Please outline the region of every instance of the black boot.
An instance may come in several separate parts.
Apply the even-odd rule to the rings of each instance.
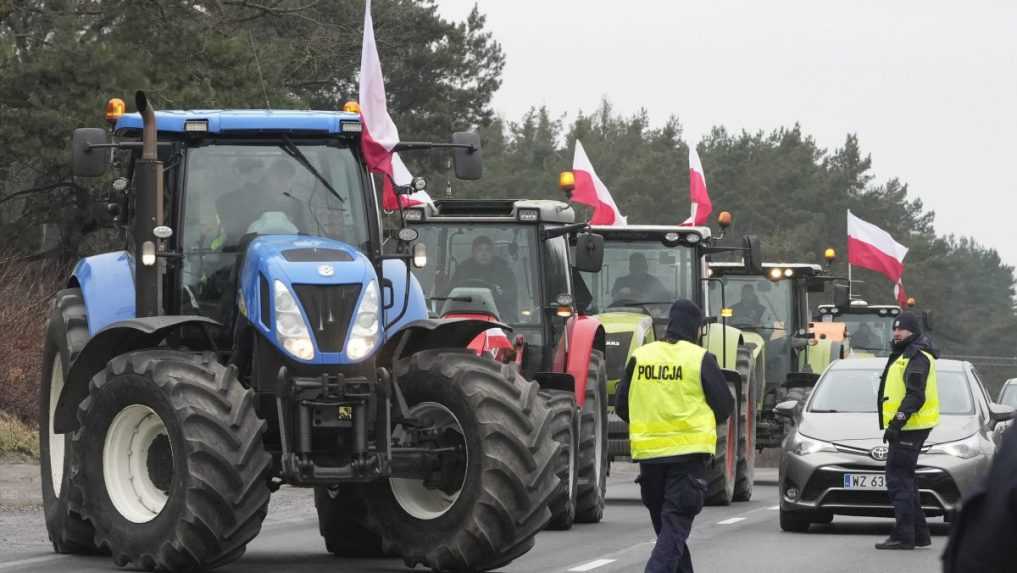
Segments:
[[[932,542],[929,533],[924,535],[920,535],[916,536],[915,547],[926,547],[930,546]]]
[[[892,537],[888,537],[885,541],[875,544],[875,548],[879,550],[913,550],[916,544],[912,543],[906,543],[898,540]]]

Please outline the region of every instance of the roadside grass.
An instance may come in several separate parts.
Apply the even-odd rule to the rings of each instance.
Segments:
[[[28,458],[33,461],[38,460],[40,454],[39,447],[39,437],[37,431],[17,418],[6,413],[0,411],[0,458]]]

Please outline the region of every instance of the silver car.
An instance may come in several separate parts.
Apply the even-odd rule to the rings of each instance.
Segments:
[[[893,517],[893,509],[887,494],[884,470],[888,447],[883,443],[876,410],[879,381],[887,359],[860,358],[836,361],[827,368],[803,405],[793,401],[777,404],[777,415],[795,420],[795,429],[785,438],[779,471],[780,525],[784,531],[806,531],[812,523],[830,523],[835,515]],[[998,444],[1004,421],[1014,418],[1014,408],[992,403],[971,364],[963,361],[937,360],[936,365],[941,417],[922,450],[916,474],[923,509],[929,517],[941,515],[950,522],[962,498],[987,471]]]
[[[1012,378],[1005,382],[1001,389],[997,402],[1001,404],[1017,408],[1017,378]]]

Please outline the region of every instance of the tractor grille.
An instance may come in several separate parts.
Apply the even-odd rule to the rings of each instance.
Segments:
[[[317,342],[320,352],[341,352],[345,344],[347,334],[361,289],[361,284],[330,285],[293,284],[294,288],[301,304],[308,318],[310,329]]]
[[[633,332],[610,333],[606,334],[606,352],[607,370],[608,380],[620,380],[624,375],[626,365]]]

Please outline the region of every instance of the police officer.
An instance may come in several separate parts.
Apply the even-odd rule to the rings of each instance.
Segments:
[[[704,319],[702,310],[690,301],[682,299],[672,304],[665,340],[647,344],[634,351],[616,395],[615,412],[629,424],[631,457],[640,464],[640,484],[642,501],[649,511],[657,541],[645,569],[647,573],[693,572],[692,563],[686,542],[695,516],[701,511],[704,502],[706,465],[716,448],[716,429],[731,413],[734,402],[715,357],[697,344]]]
[[[889,445],[886,466],[886,481],[896,520],[895,528],[888,539],[875,545],[876,549],[910,549],[931,545],[930,533],[922,507],[915,478],[916,463],[922,446],[939,420],[939,405],[935,359],[937,355],[927,337],[923,336],[920,320],[912,312],[904,312],[894,321],[893,349],[882,375],[878,395],[878,407],[880,428],[885,430],[883,441]]]

